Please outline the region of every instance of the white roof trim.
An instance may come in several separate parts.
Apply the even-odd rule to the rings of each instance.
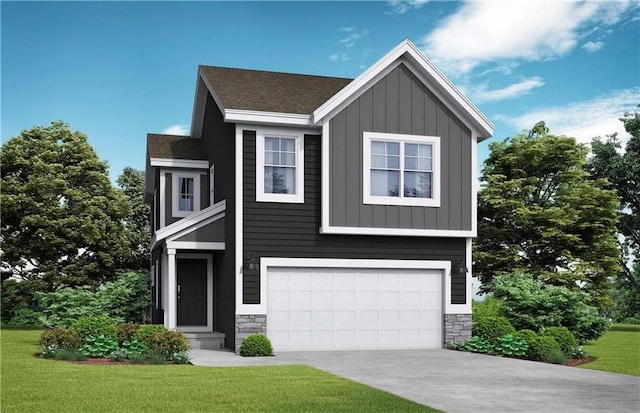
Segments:
[[[479,132],[480,137],[485,138],[492,136],[494,126],[485,115],[458,90],[436,67],[432,62],[428,60],[410,40],[406,39],[375,63],[359,76],[313,112],[313,123],[317,125],[322,123],[323,119],[330,115],[339,107],[343,105],[353,96],[365,91],[371,82],[389,67],[404,56],[408,61],[413,62],[420,72],[456,107],[462,109],[462,113],[468,114],[467,118]]]
[[[225,121],[231,122],[244,123],[277,124],[303,126],[312,126],[310,115],[273,112],[269,112],[249,110],[231,109],[224,109],[224,115]]]
[[[151,241],[151,249],[153,249],[158,242],[164,239],[172,236],[200,223],[205,220],[212,218],[209,223],[215,221],[224,217],[226,208],[226,199],[219,202],[191,215],[160,229],[156,231]]]
[[[155,167],[174,167],[185,168],[208,169],[209,167],[209,162],[206,160],[175,159],[172,158],[149,158],[150,166]]]

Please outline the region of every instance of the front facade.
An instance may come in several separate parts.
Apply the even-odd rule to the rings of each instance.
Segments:
[[[404,41],[355,80],[213,67],[199,67],[190,137],[148,135],[146,198],[152,205],[152,253],[153,321],[187,332],[216,334],[223,346],[236,349],[247,335],[258,332],[268,335],[276,351],[405,348],[440,348],[449,342],[471,336],[471,241],[476,233],[476,148],[478,141],[492,136],[492,124],[408,41]]]

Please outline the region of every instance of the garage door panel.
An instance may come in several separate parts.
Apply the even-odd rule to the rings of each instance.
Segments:
[[[267,276],[267,310],[268,335],[271,339],[275,350],[306,350],[400,348],[442,348],[442,272],[422,270],[298,268],[276,269],[269,268]]]

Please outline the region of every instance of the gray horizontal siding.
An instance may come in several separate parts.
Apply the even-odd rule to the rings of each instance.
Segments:
[[[245,259],[252,255],[256,257],[327,258],[372,259],[442,260],[465,261],[465,239],[448,238],[398,237],[320,234],[320,167],[321,141],[319,136],[305,136],[304,144],[305,158],[305,191],[304,204],[255,202],[255,132],[245,131],[243,146],[244,155],[243,212],[243,240]],[[243,283],[245,287],[243,301],[247,304],[259,303],[259,272],[245,269]],[[452,284],[452,303],[456,304],[465,303],[465,279],[453,277]]]
[[[334,117],[330,122],[330,225],[350,227],[399,228],[447,230],[471,230],[472,177],[471,168],[471,132],[406,66],[400,65]],[[440,137],[441,157],[441,207],[426,207],[371,205],[363,205],[363,135],[365,131]]]

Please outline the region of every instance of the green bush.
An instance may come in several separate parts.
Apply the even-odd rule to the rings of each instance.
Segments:
[[[42,287],[38,281],[7,279],[0,282],[0,319],[3,325],[10,326],[23,326],[27,325],[42,326],[38,318],[34,320],[32,317],[34,313],[40,316],[40,310],[34,292],[39,291]],[[29,324],[22,324],[25,320]],[[36,324],[33,324],[35,320]]]
[[[58,328],[47,329],[42,331],[39,342],[42,347],[47,348],[53,346],[58,349],[71,350],[77,350],[82,344],[82,339],[77,333],[77,332],[69,328],[60,327]]]
[[[523,340],[528,344],[534,339],[538,337],[537,333],[531,330],[527,329],[521,329],[523,330],[518,330],[515,334],[515,336]]]
[[[61,350],[57,345],[53,344],[52,345],[44,346],[41,349],[39,353],[42,358],[52,359],[56,358],[57,355]]]
[[[23,307],[18,309],[13,313],[12,318],[7,321],[4,325],[14,327],[32,326],[33,327],[41,327],[43,326],[41,321],[42,313],[31,308]]]
[[[535,361],[550,362],[554,356],[554,353],[561,352],[560,347],[553,337],[549,336],[537,336],[528,343],[527,358]]]
[[[127,341],[131,342],[134,338],[135,333],[136,333],[140,326],[138,324],[129,322],[131,323],[124,323],[116,324],[115,327],[116,327],[118,344],[121,345]]]
[[[173,354],[170,361],[174,363],[175,364],[188,364],[190,361],[189,353],[186,351],[182,351]]]
[[[500,309],[500,301],[494,297],[489,295],[482,301],[472,301],[472,319],[474,322],[479,320],[483,318],[501,316]]]
[[[111,317],[118,320],[138,323],[143,322],[147,316],[150,304],[149,285],[149,278],[148,273],[143,273],[129,272],[120,274],[116,280],[101,285],[96,292],[96,302],[103,314],[107,314]]]
[[[474,336],[464,341],[452,343],[449,347],[450,349],[454,350],[486,354],[493,351],[493,346],[483,338],[478,336]]]
[[[146,343],[148,337],[154,332],[159,332],[168,331],[164,325],[158,324],[145,324],[139,326],[138,330],[134,333],[134,339],[142,343]]]
[[[79,287],[77,288],[63,288],[55,292],[41,293],[36,293],[40,307],[43,308],[41,320],[41,324],[47,327],[68,327],[82,317],[99,315],[103,313],[95,301],[94,294],[87,287]]]
[[[553,364],[555,364],[566,365],[567,361],[567,356],[563,351],[559,350],[552,352],[550,357],[548,361]]]
[[[78,350],[72,350],[62,349],[57,353],[55,357],[57,360],[76,361],[82,361],[86,360],[87,356]]]
[[[102,357],[106,357],[115,351],[119,349],[117,341],[115,339],[101,335],[97,337],[90,336],[85,339],[85,344],[78,350],[83,354],[90,357],[97,358]]]
[[[122,349],[126,352],[127,358],[131,358],[134,355],[139,355],[146,356],[150,352],[148,347],[144,343],[140,342],[135,339],[131,341],[126,341],[122,343]]]
[[[547,285],[528,274],[518,273],[512,273],[494,277],[492,288],[494,296],[501,301],[501,312],[511,323],[517,329],[527,329],[538,331],[545,327],[556,326],[563,326],[568,328],[580,342],[597,339],[605,333],[610,324],[607,319],[599,315],[596,307],[590,305],[591,299],[589,295],[582,291],[559,286]]]
[[[550,336],[554,338],[559,345],[562,352],[566,355],[571,355],[574,349],[578,347],[578,341],[568,328],[564,327],[546,327],[541,330],[540,335],[545,336]]]
[[[244,357],[269,356],[273,356],[273,351],[271,343],[269,339],[265,335],[259,334],[253,334],[245,338],[240,348],[240,355]]]
[[[173,354],[188,350],[189,347],[186,339],[179,331],[170,331],[165,329],[164,331],[151,331],[151,333],[145,336],[143,342],[148,348],[151,353],[162,356],[166,360],[170,360]]]
[[[128,354],[126,350],[121,348],[113,351],[107,355],[107,359],[108,358],[113,361],[119,362],[123,361],[128,358]]]
[[[491,344],[493,344],[501,337],[506,335],[516,333],[514,328],[505,317],[499,316],[482,317],[472,324],[472,332],[473,336],[481,337]]]
[[[85,340],[89,337],[95,337],[104,336],[112,340],[116,341],[118,336],[114,320],[109,317],[102,315],[96,316],[82,317],[72,324],[72,329],[76,331],[81,338]]]
[[[528,347],[528,345],[526,341],[520,338],[515,335],[508,334],[498,339],[494,346],[493,351],[500,355],[510,357],[525,357]]]

